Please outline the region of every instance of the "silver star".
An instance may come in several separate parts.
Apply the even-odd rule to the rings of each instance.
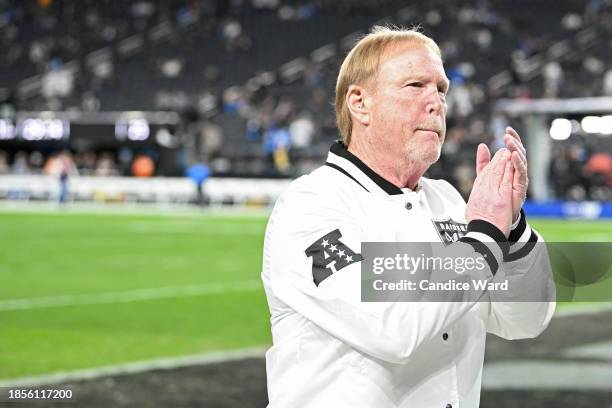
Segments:
[[[323,240],[321,244],[325,249],[329,244],[328,240]]]
[[[347,262],[352,262],[353,259],[352,256],[347,255],[345,259],[346,259]]]
[[[334,252],[337,250],[337,246],[332,244],[330,247],[330,249],[333,253]]]
[[[345,255],[345,251],[343,250],[339,250],[338,252],[338,256],[342,257],[343,256]]]

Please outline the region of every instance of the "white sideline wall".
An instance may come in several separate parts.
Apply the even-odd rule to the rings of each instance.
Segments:
[[[98,177],[81,176],[69,178],[70,201],[126,202],[135,202],[140,201],[164,203],[185,203],[195,200],[198,191],[194,182],[186,178],[165,178]],[[284,179],[251,179],[229,178],[210,178],[203,184],[203,191],[211,204],[232,203],[237,204],[260,203],[266,205],[273,203],[292,180]],[[0,199],[43,200],[54,200],[58,198],[60,186],[58,178],[42,175],[1,175],[0,180]]]

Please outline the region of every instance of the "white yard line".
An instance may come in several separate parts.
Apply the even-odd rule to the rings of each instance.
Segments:
[[[108,292],[67,295],[0,300],[0,312],[4,311],[25,310],[69,306],[103,304],[108,304],[171,298],[220,294],[234,292],[262,290],[261,280],[249,280],[247,281],[212,283],[204,284],[166,287],[150,288]],[[555,316],[560,317],[594,314],[612,310],[612,302],[604,303],[582,304],[566,307],[556,311]]]
[[[0,387],[35,386],[73,382],[83,380],[94,379],[107,376],[133,374],[145,372],[153,370],[164,370],[177,368],[241,360],[249,358],[260,358],[264,356],[267,348],[256,347],[258,348],[248,348],[231,351],[206,353],[172,358],[165,358],[142,361],[66,372],[60,372],[39,376],[25,377],[0,381]]]
[[[520,360],[516,361],[493,362],[485,364],[483,376],[483,389],[492,390],[509,390],[513,389],[528,390],[540,390],[544,389],[555,390],[591,390],[612,391],[612,365],[608,362],[581,362]]]
[[[564,350],[562,354],[568,358],[581,359],[593,359],[601,361],[608,361],[612,364],[612,343],[611,339],[606,341],[602,341],[571,347]],[[611,389],[612,387],[612,377],[610,377]]]
[[[4,300],[0,302],[0,311],[11,311],[82,305],[108,304],[171,298],[196,296],[221,294],[233,292],[240,292],[262,290],[262,284],[260,280],[248,280],[250,281],[227,282],[167,287],[152,288],[110,292],[40,297]]]

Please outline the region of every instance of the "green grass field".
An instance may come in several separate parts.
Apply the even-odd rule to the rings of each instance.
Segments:
[[[195,215],[151,215],[1,212],[0,218],[0,378],[10,378],[156,358],[265,345],[270,343],[268,311],[263,290],[258,283],[261,265],[261,253],[266,217]],[[611,241],[612,222],[532,221],[533,225],[550,241]],[[161,291],[143,294],[138,289],[167,288]],[[126,301],[130,296],[145,296],[146,300]],[[97,301],[87,301],[101,293],[105,295]]]

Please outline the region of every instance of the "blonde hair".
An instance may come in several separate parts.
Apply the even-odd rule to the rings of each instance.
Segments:
[[[404,42],[427,46],[441,57],[441,52],[435,41],[418,31],[418,27],[408,29],[389,26],[374,26],[370,32],[358,41],[345,58],[340,68],[336,84],[335,108],[337,124],[343,141],[347,147],[350,143],[352,128],[352,121],[349,109],[346,105],[346,95],[351,84],[363,85],[377,73],[381,56],[387,47],[393,44]]]

